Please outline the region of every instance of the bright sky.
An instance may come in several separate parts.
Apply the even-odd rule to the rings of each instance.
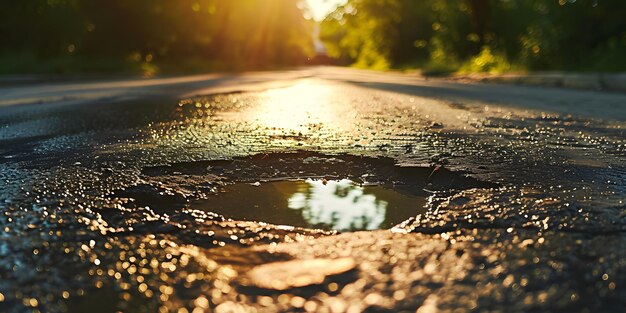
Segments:
[[[326,15],[333,11],[338,6],[343,4],[347,2],[347,0],[306,0],[306,1],[311,9],[313,16],[315,20],[319,21],[323,20]]]

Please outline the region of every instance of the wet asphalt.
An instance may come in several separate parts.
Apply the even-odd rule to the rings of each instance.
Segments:
[[[398,74],[335,68],[308,68],[290,71],[198,76],[175,78],[0,86],[0,312],[298,312],[464,312],[468,311],[533,312],[624,312],[626,300],[626,94],[548,88],[462,83]],[[411,217],[389,229],[349,232],[278,225],[258,218],[247,220],[232,219],[195,205],[234,184],[308,178],[344,179],[387,186],[410,186],[428,194],[424,205]],[[322,281],[283,281],[285,288],[271,288],[247,275],[267,264],[306,268],[305,260],[320,259],[333,269],[333,260],[351,260],[356,266],[322,275]]]

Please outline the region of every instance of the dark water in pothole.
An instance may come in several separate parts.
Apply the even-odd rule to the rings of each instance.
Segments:
[[[380,186],[360,186],[347,179],[325,181],[308,179],[306,180],[291,180],[255,183],[236,183],[225,187],[221,192],[206,199],[195,202],[192,207],[221,214],[232,219],[251,220],[283,225],[340,230],[369,230],[389,228],[423,211],[427,194],[420,189],[400,188],[391,189]]]

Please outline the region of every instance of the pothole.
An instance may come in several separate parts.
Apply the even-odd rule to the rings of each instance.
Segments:
[[[146,183],[117,192],[112,196],[131,198],[130,204],[135,207],[149,206],[159,212],[169,213],[186,207],[196,210],[215,213],[229,219],[330,230],[368,230],[390,228],[423,212],[427,197],[434,191],[452,191],[474,188],[489,188],[497,186],[438,166],[398,166],[392,158],[345,155],[326,155],[318,153],[301,152],[262,154],[228,160],[202,161],[179,163],[163,166],[144,168],[143,173]]]
[[[423,211],[427,194],[420,189],[406,188],[404,190],[388,188],[380,185],[360,185],[348,179],[334,180],[314,179],[286,180],[257,183],[237,183],[226,186],[218,193],[192,203],[192,207],[220,214],[227,218],[270,222],[275,224],[343,231],[371,230],[391,227]]]

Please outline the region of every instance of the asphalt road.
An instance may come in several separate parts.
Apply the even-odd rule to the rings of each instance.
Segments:
[[[87,102],[99,100],[116,101],[122,99],[144,98],[150,96],[183,98],[193,95],[233,91],[258,90],[292,84],[295,80],[312,77],[333,81],[354,84],[369,88],[390,91],[446,101],[492,105],[500,107],[537,110],[548,112],[609,119],[626,120],[625,94],[555,88],[549,88],[507,85],[456,82],[443,79],[427,79],[417,75],[378,72],[334,67],[314,67],[289,71],[240,73],[236,74],[214,74],[164,78],[97,81],[82,82],[22,84],[0,87],[0,107],[21,104],[35,104],[59,102]]]
[[[206,75],[171,78],[26,84],[0,86],[0,311],[141,312],[288,312],[394,312],[479,311],[622,312],[626,302],[626,94],[520,86],[461,83],[400,74],[322,67],[288,71]],[[339,233],[327,227],[311,228],[292,227],[256,211],[253,219],[231,218],[212,212],[210,199],[241,185],[254,186],[293,179],[332,182],[348,179],[362,185],[379,185],[393,191],[417,190],[422,199],[413,216],[389,229]]]

